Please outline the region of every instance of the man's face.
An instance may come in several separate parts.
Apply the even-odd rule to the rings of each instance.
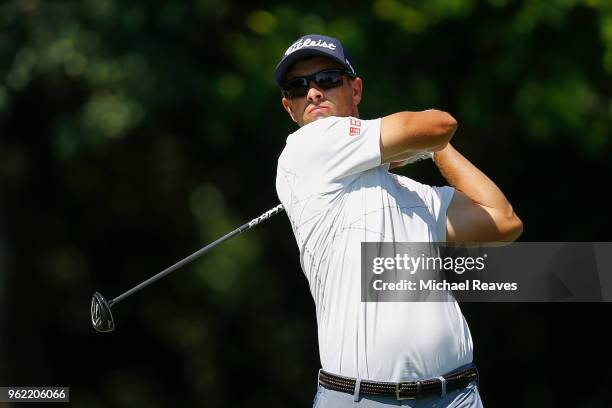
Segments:
[[[350,116],[359,116],[357,107],[361,99],[362,91],[362,83],[360,78],[352,79],[345,75],[340,86],[325,90],[318,87],[314,81],[310,81],[308,93],[304,96],[290,98],[282,97],[282,103],[294,122],[298,123],[299,126],[303,126],[318,119],[333,116],[345,117]],[[291,68],[286,77],[287,80],[316,73],[323,70],[330,69],[342,68],[337,62],[324,57],[315,57],[299,61]]]

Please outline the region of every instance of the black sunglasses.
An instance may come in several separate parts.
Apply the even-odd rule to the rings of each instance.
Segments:
[[[295,77],[285,83],[281,90],[282,94],[288,99],[302,97],[306,95],[310,88],[310,82],[314,81],[317,86],[324,90],[332,89],[341,85],[343,76],[346,75],[354,77],[351,73],[343,69],[326,69],[307,76]]]

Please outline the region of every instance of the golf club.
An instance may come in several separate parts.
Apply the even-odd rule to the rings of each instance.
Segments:
[[[226,240],[242,233],[284,210],[282,204],[280,204],[256,218],[230,232],[183,259],[159,273],[155,275],[129,290],[109,301],[99,292],[95,292],[92,298],[90,311],[92,324],[95,330],[99,332],[109,332],[114,330],[115,326],[114,320],[111,311],[111,307],[154,282],[199,257],[208,251]]]

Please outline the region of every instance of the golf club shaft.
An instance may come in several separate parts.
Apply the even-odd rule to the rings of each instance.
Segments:
[[[152,283],[158,280],[179,268],[199,257],[217,245],[257,225],[261,222],[279,213],[284,210],[282,204],[280,204],[256,218],[243,225],[202,248],[159,273],[120,295],[108,302],[109,308]]]

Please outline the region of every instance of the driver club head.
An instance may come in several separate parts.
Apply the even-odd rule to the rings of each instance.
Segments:
[[[91,321],[95,330],[99,332],[110,332],[114,330],[115,326],[111,310],[111,306],[101,293],[97,292],[92,296],[91,307]]]

